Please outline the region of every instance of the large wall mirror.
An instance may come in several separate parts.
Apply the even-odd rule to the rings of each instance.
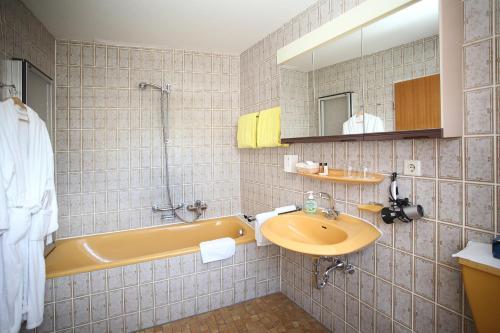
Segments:
[[[361,110],[361,103],[363,94],[361,77],[362,73],[362,49],[361,28],[339,38],[334,42],[326,44],[291,60],[280,66],[280,102],[282,109],[281,124],[283,138],[298,137],[308,137],[342,135],[343,125],[353,114],[358,114]]]
[[[328,34],[328,30],[313,32],[291,45],[285,47],[283,52],[278,51],[278,62],[280,66],[280,91],[282,142],[337,141],[389,138],[391,133],[397,136],[402,133],[408,137],[441,137],[443,133],[443,117],[442,113],[440,31],[449,34],[440,24],[440,8],[445,0],[422,0],[418,1],[401,1],[386,13],[380,11],[375,19],[365,12],[367,22],[361,22],[341,33],[342,27],[332,25],[329,29],[336,37],[321,43]],[[360,16],[364,14],[346,12],[343,18],[349,20],[349,14]],[[366,1],[365,11],[369,11],[371,1]],[[307,43],[319,43],[308,48]],[[339,25],[346,24],[340,19]]]

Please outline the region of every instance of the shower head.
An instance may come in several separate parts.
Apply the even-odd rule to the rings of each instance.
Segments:
[[[165,92],[169,93],[170,91],[170,84],[167,84],[163,87],[159,85],[153,83],[145,82],[140,82],[138,85],[141,90],[142,90],[149,86],[150,87],[160,90],[163,92]]]

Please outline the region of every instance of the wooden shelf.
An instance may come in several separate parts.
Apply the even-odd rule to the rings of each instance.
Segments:
[[[298,173],[299,175],[317,180],[330,181],[349,184],[379,184],[384,180],[384,176],[382,174],[374,173],[369,173],[367,178],[363,177],[362,173],[358,172],[353,172],[351,177],[344,176],[344,170],[334,169],[329,169],[329,174],[324,176],[317,174]]]
[[[380,205],[372,204],[360,204],[356,207],[360,210],[367,211],[374,213],[377,213],[381,211],[384,207]]]
[[[336,142],[363,141],[397,140],[435,138],[443,138],[444,136],[442,128],[437,128],[435,129],[424,129],[404,131],[382,132],[359,134],[328,136],[299,137],[293,138],[281,138],[281,144],[306,143]]]

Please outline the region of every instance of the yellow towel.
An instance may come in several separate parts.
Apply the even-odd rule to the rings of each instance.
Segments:
[[[273,108],[267,109],[260,112],[257,124],[257,147],[261,148],[268,147],[283,147],[289,145],[281,144],[280,134],[281,136],[280,127],[280,113],[281,109],[279,106]]]
[[[259,113],[253,113],[240,116],[238,120],[237,137],[238,148],[257,148],[257,120]]]

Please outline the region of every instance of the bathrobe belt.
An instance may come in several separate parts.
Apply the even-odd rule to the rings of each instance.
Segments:
[[[50,222],[50,218],[45,217],[50,216],[50,210],[42,209],[41,205],[37,204],[29,208],[23,207],[8,207],[10,225],[7,233],[4,234],[4,239],[10,244],[14,244],[18,242],[22,239],[29,233],[29,240],[38,240],[43,239],[48,228],[48,223]]]
[[[22,240],[25,237],[29,230],[31,225],[31,216],[32,214],[31,209],[15,207],[8,207],[9,221],[9,228],[5,234],[4,232],[4,240],[9,244],[15,244]]]

